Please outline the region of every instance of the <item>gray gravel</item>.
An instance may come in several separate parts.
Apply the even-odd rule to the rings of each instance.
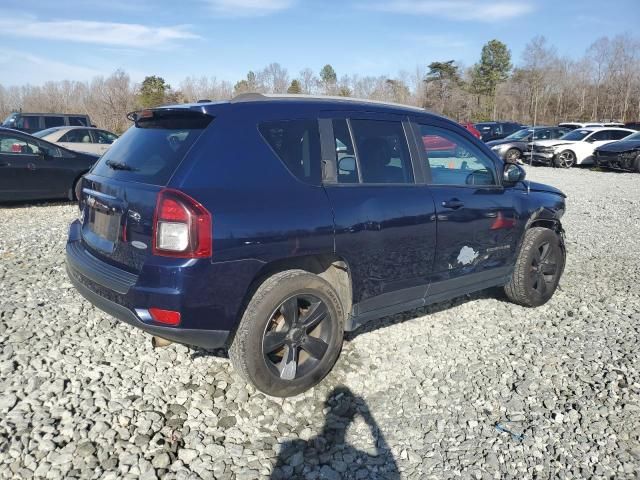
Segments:
[[[176,345],[153,351],[147,335],[111,319],[79,297],[66,279],[62,254],[68,225],[77,212],[71,203],[0,208],[0,478],[219,478],[223,479],[286,478],[325,479],[352,478],[637,478],[640,474],[640,364],[638,353],[640,330],[640,175],[532,168],[528,177],[560,186],[569,196],[565,223],[570,258],[558,292],[548,304],[535,310],[513,306],[490,291],[381,320],[350,336],[333,373],[318,387],[300,397],[284,400],[270,399],[237,380],[224,356]]]

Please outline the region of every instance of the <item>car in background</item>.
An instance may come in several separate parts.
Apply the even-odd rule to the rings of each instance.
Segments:
[[[567,128],[571,130],[579,129],[580,128],[603,127],[604,125],[603,123],[595,122],[589,122],[585,123],[581,122],[563,122],[558,124],[558,127],[562,127]]]
[[[465,128],[473,135],[477,138],[481,140],[481,134],[475,127],[473,123],[469,122],[461,122],[460,124]]]
[[[54,127],[49,129],[43,130],[34,134],[35,136],[69,149],[75,151],[85,152],[100,155],[104,154],[109,148],[113,142],[117,140],[118,136],[105,130],[89,127]]]
[[[594,164],[594,150],[601,145],[627,137],[635,132],[631,129],[602,127],[590,127],[573,130],[557,140],[543,140],[534,142],[532,148],[532,161],[538,163],[549,164],[556,167],[567,168],[577,165]]]
[[[474,127],[480,132],[482,140],[486,142],[488,141],[501,139],[523,128],[521,124],[513,122],[483,122],[474,124]]]
[[[3,122],[1,126],[30,133],[34,133],[49,128],[63,126],[75,126],[92,127],[91,121],[89,116],[84,114],[39,113],[33,113],[13,112]]]
[[[570,131],[569,129],[561,127],[542,126],[530,127],[524,128],[515,132],[503,139],[490,141],[486,143],[499,157],[509,163],[516,163],[521,160],[524,154],[530,151],[530,145],[532,141],[541,140],[558,139]]]
[[[640,173],[640,132],[637,132],[619,141],[611,142],[596,148],[594,152],[594,162],[596,166],[633,171]]]
[[[72,200],[75,196],[75,188],[78,181],[93,165],[99,159],[97,155],[72,151],[20,131],[0,127],[0,201],[14,201],[44,199],[65,198]]]

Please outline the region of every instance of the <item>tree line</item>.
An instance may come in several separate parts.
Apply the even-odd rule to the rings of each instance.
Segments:
[[[420,106],[460,121],[477,121],[494,119],[511,120],[529,124],[553,124],[564,120],[587,121],[610,120],[627,121],[640,119],[640,39],[627,34],[613,37],[602,37],[589,46],[582,57],[575,59],[560,56],[554,46],[541,36],[534,37],[527,45],[515,66],[510,51],[500,40],[492,40],[483,46],[477,64],[465,66],[452,59],[435,60],[410,72],[403,71],[392,77],[380,76],[341,75],[328,63],[317,72],[307,67],[293,76],[279,63],[272,63],[257,71],[249,71],[245,77],[234,83],[211,77],[187,77],[174,88],[159,76],[148,76],[139,84],[134,83],[126,72],[119,70],[107,77],[98,76],[87,82],[69,80],[45,83],[40,86],[0,86],[0,114],[2,118],[14,111],[77,113],[88,113],[96,125],[119,133],[129,126],[125,114],[133,110],[172,103],[194,102],[203,99],[218,100],[249,92],[330,95],[364,98]]]

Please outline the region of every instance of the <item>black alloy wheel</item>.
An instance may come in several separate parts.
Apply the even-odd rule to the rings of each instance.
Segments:
[[[312,294],[297,294],[288,298],[279,305],[272,314],[263,334],[262,347],[263,356],[268,367],[283,380],[292,380],[303,377],[314,369],[322,360],[327,352],[332,334],[333,323],[330,318],[330,313],[325,303],[319,298]]]
[[[534,252],[531,263],[530,277],[531,287],[542,297],[546,296],[548,290],[555,288],[557,272],[559,267],[557,258],[555,254],[556,250],[552,248],[549,242],[544,242]]]

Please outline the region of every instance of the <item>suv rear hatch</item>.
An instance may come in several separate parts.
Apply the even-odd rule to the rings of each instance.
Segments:
[[[128,117],[135,122],[112,146],[100,159],[79,185],[76,192],[79,200],[82,244],[95,256],[115,266],[136,274],[140,272],[147,256],[151,255],[155,246],[154,227],[158,197],[176,170],[213,118],[202,111],[185,108],[166,108],[131,113]]]

